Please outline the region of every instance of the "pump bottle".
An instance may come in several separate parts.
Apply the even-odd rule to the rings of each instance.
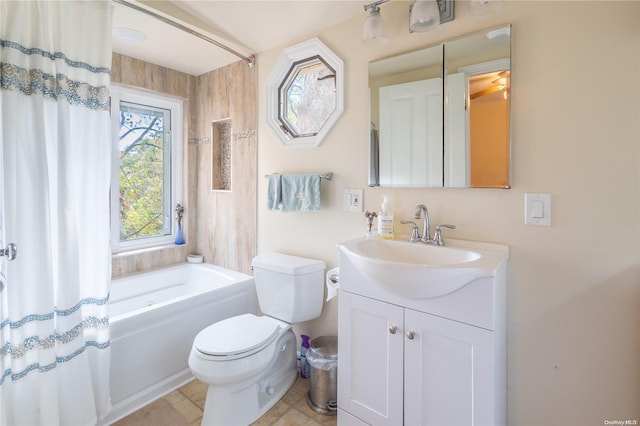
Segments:
[[[381,211],[378,215],[378,234],[380,238],[387,239],[394,239],[394,234],[393,223],[394,217],[392,212],[390,206],[387,196],[383,196],[383,201],[381,207]]]

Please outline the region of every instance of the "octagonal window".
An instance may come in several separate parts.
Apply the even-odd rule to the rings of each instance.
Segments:
[[[321,57],[317,56],[296,62],[292,65],[279,88],[279,119],[285,131],[295,138],[313,136],[318,134],[336,108],[336,72]]]
[[[274,132],[285,146],[318,146],[344,110],[344,68],[342,60],[318,39],[315,38],[290,47],[284,50],[266,82],[267,122]]]

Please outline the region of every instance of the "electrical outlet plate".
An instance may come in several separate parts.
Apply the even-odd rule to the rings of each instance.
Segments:
[[[343,209],[346,211],[363,212],[363,189],[351,189],[345,188],[343,195]]]

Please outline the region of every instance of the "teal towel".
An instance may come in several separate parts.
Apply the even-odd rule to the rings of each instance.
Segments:
[[[278,210],[280,206],[281,200],[281,175],[275,173],[268,176],[268,202],[267,200],[269,210]]]
[[[317,211],[321,208],[320,185],[320,176],[316,174],[314,175],[283,175],[281,180],[282,186],[282,211]]]

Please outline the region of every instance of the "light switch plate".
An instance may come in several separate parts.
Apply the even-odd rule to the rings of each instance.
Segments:
[[[351,189],[345,188],[343,195],[343,209],[346,211],[363,212],[363,205],[362,201],[363,197],[363,189]]]
[[[543,193],[525,193],[525,224],[540,226],[551,226],[551,194]]]

